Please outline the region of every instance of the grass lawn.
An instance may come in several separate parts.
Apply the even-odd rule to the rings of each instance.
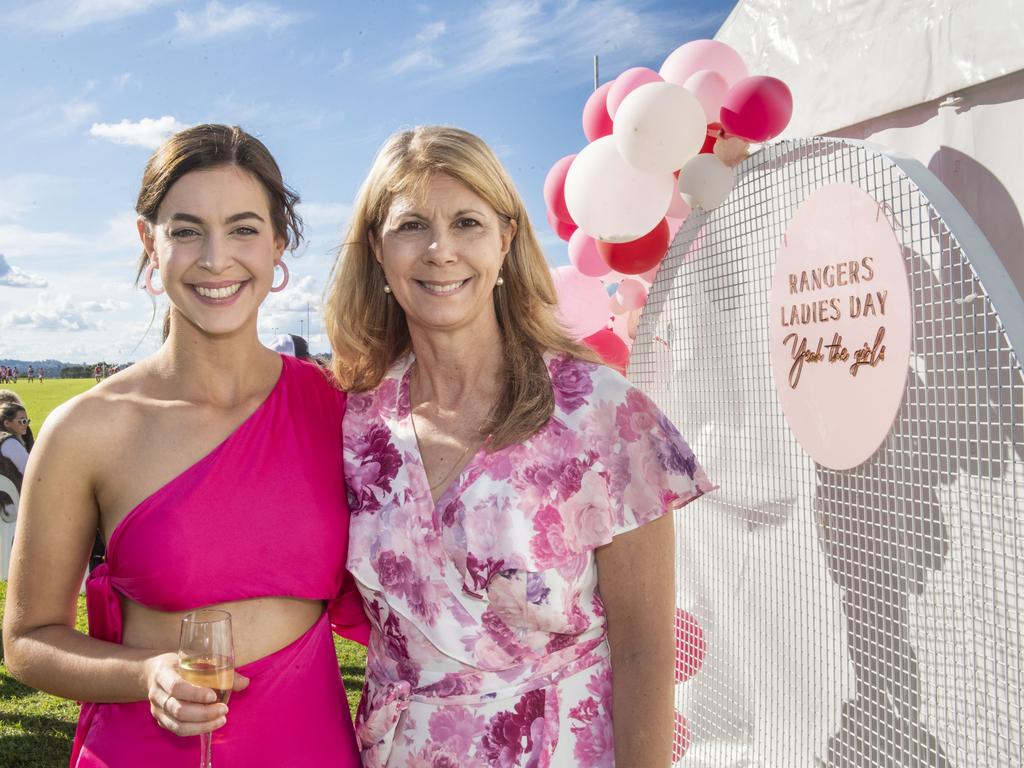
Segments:
[[[23,685],[8,674],[0,649],[0,768],[63,768],[67,766],[78,713],[78,704],[42,693]],[[91,379],[51,379],[40,383],[21,380],[17,385],[0,385],[16,392],[25,404],[36,436],[44,420],[55,407],[92,386],[95,382]],[[361,691],[365,666],[365,649],[360,645],[335,636],[334,640],[339,665],[348,695],[350,709],[354,715]],[[78,602],[77,629],[86,632],[85,604],[83,595]],[[0,622],[2,622],[7,584],[0,580]]]
[[[23,685],[8,674],[0,650],[0,765],[4,768],[66,768],[68,761],[79,708],[76,703],[45,694]],[[334,640],[340,669],[348,695],[350,710],[354,716],[361,690],[365,665],[365,649],[360,645],[335,636]],[[83,595],[78,604],[77,629],[86,632],[85,604]],[[0,622],[2,620],[7,584],[0,580]]]
[[[2,384],[0,388],[13,390],[26,406],[27,415],[32,421],[33,434],[38,435],[41,426],[51,411],[59,405],[95,385],[94,379],[48,379],[41,383],[28,381],[22,377],[17,384]]]

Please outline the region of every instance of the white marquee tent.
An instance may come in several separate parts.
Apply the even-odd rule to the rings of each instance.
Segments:
[[[865,140],[919,160],[946,185],[989,240],[1021,295],[1024,291],[1024,161],[1020,137],[1024,117],[1024,6],[1017,0],[741,0],[715,36],[739,51],[752,74],[772,75],[788,83],[794,95],[794,116],[782,139],[821,135]]]

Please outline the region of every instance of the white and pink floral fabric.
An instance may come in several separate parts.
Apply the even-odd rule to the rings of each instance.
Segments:
[[[492,452],[482,447],[435,505],[432,499],[411,421],[408,382],[412,356],[400,360],[373,392],[350,395],[344,423],[344,455],[351,513],[349,568],[358,582],[372,626],[364,694],[356,726],[364,765],[434,768],[612,766],[611,672],[603,609],[593,549],[713,489],[682,436],[649,399],[610,368],[559,356],[547,357],[557,408],[545,428],[523,443]]]

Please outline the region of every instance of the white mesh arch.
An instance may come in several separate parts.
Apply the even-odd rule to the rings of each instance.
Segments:
[[[701,670],[677,689],[677,704],[693,735],[682,766],[863,767],[1015,766],[1024,764],[1020,616],[1024,578],[1024,384],[1018,355],[1024,344],[1024,308],[991,250],[955,203],[924,169],[852,142],[816,139],[779,143],[752,156],[738,169],[736,189],[726,203],[710,214],[692,214],[674,242],[651,290],[630,359],[629,378],[651,394],[687,436],[719,491],[679,511],[678,604],[700,622],[707,648]],[[768,357],[768,307],[776,250],[794,210],[812,191],[830,182],[852,182],[879,201],[903,247],[913,306],[912,354],[903,403],[889,436],[873,459],[848,472],[817,467],[794,441],[777,402]]]

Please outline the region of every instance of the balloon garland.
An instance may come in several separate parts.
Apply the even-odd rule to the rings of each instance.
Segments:
[[[579,152],[561,157],[548,172],[543,189],[549,224],[559,237],[568,241],[571,266],[553,270],[559,295],[559,313],[567,327],[613,366],[625,370],[639,314],[669,245],[691,209],[710,211],[726,201],[734,184],[734,169],[747,155],[750,142],[766,142],[783,132],[793,112],[792,94],[784,82],[771,76],[751,76],[738,52],[717,40],[694,40],[679,47],[667,56],[658,73],[646,67],[632,67],[590,93],[582,112],[582,128],[588,143]]]

